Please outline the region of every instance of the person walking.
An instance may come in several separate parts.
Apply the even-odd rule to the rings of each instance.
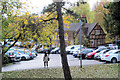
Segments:
[[[43,58],[44,64],[44,68],[47,67],[48,69],[48,65],[49,57],[45,52],[45,54]]]

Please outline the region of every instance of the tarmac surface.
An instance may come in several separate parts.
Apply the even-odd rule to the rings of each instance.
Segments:
[[[15,63],[7,66],[2,67],[2,72],[13,71],[23,70],[30,69],[35,69],[44,68],[43,58],[44,54],[40,54],[42,53],[38,54],[39,55],[32,60],[23,61],[17,62],[13,62]],[[61,57],[60,54],[50,54],[49,58],[50,56],[49,67],[47,68],[57,68],[62,67],[61,61]],[[69,66],[80,66],[80,62],[79,58],[75,58],[71,55],[67,55],[68,62]],[[90,60],[84,59],[83,61],[82,59],[82,63],[83,67],[85,65],[98,65],[105,64],[105,62],[101,62],[97,60]]]

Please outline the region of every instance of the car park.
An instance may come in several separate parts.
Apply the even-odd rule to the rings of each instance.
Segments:
[[[87,54],[86,57],[86,58],[90,58],[94,59],[94,55],[97,53],[98,53],[103,50],[108,48],[105,47],[103,48],[99,48],[92,52]]]
[[[101,60],[103,60],[107,62],[110,62],[115,63],[120,61],[120,50],[111,50],[105,54],[103,55],[105,56],[102,56]]]

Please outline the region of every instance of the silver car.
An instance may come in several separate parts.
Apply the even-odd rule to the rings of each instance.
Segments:
[[[21,59],[21,55],[14,51],[9,51],[5,53],[5,54],[9,56],[9,57],[12,62],[16,61],[20,61]]]

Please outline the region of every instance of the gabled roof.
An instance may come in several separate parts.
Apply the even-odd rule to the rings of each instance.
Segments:
[[[80,29],[80,23],[73,23],[69,25],[69,28],[64,28],[64,31],[78,31]],[[81,23],[82,26],[84,24],[82,23]]]
[[[81,22],[82,27],[81,25],[82,30],[85,34],[85,35],[89,35],[90,33],[96,25],[98,23],[84,23],[86,24],[82,23]],[[80,23],[73,23],[69,25],[69,28],[64,28],[64,31],[77,31],[75,32],[79,31],[80,27]],[[86,33],[87,33],[88,34],[86,34]]]
[[[81,23],[82,27],[81,25],[82,32],[83,32],[85,36],[89,36],[89,35],[97,24],[98,23]],[[80,28],[80,23],[73,23],[69,25],[69,28],[65,28],[64,26],[64,31],[69,31],[78,32]],[[59,29],[55,30],[58,31],[58,30]]]

